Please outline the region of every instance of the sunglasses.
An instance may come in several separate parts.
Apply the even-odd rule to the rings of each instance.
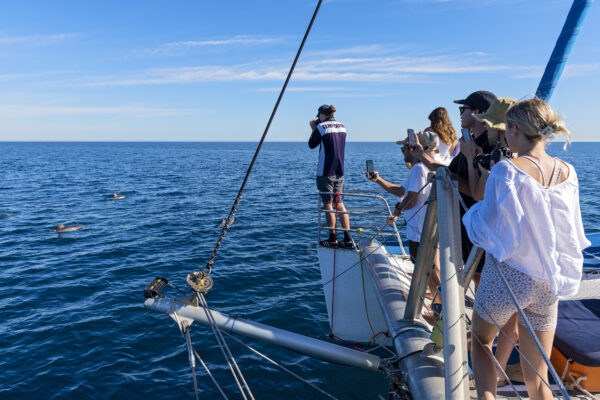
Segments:
[[[459,108],[460,114],[464,113],[464,111],[469,110],[473,110],[475,109],[469,106],[460,106]]]

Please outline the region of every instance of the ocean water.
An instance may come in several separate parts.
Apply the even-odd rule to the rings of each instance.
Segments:
[[[218,223],[227,216],[257,143],[0,143],[0,396],[4,399],[181,399],[194,397],[185,343],[174,322],[166,316],[143,309],[143,288],[156,276],[166,277],[176,286],[185,290],[185,275],[207,263],[219,233]],[[214,309],[326,340],[329,331],[316,251],[317,198],[314,177],[318,155],[303,143],[265,143],[238,208],[235,221],[224,240],[214,266],[214,287],[206,299]],[[282,349],[242,338],[248,343],[339,398],[360,400],[385,395],[388,384],[382,375],[329,364]],[[230,345],[256,399],[320,399],[322,395],[262,360],[231,340]],[[584,225],[587,233],[600,233],[599,166],[600,143],[574,143],[565,154],[560,144],[553,144],[549,151],[575,165],[579,178]],[[364,160],[371,159],[384,178],[401,184],[407,173],[398,146],[388,143],[348,143],[346,153],[346,189],[377,189],[364,178]],[[209,327],[192,325],[192,343],[231,398],[240,398]],[[198,365],[201,399],[218,398],[218,392]],[[60,236],[53,232],[56,223],[85,225],[85,229]],[[116,191],[127,197],[117,201],[108,199]],[[177,295],[172,288],[164,294]]]

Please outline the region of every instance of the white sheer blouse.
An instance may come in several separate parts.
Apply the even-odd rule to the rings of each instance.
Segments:
[[[584,235],[579,199],[578,180],[574,169],[569,163],[569,176],[564,182],[550,187],[543,186],[508,160],[503,160],[492,169],[486,184],[484,199],[472,206],[462,219],[469,237],[473,243],[491,254],[500,261],[537,279],[548,281],[552,290],[556,295],[564,296],[576,293],[580,284],[583,262],[582,250],[591,244]]]
[[[460,151],[460,147],[458,146],[458,142],[454,142],[456,143],[454,150],[451,154],[450,151],[451,147],[455,143],[447,144],[441,140],[437,134],[438,138],[438,143],[437,150],[440,152],[432,154],[433,159],[445,165],[449,165],[452,160]]]

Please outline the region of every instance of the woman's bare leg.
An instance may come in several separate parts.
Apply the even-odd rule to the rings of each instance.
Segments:
[[[502,330],[508,337],[508,338],[501,332],[499,335],[496,349],[495,356],[502,369],[505,370],[509,359],[513,349],[513,343],[516,343],[519,337],[518,326],[518,315],[516,312],[509,320],[503,328],[502,326]],[[498,379],[505,379],[501,371],[497,371],[497,375]]]
[[[494,325],[489,323],[478,316],[477,312],[473,312],[472,329],[472,335],[475,335],[479,340],[475,338],[471,341],[471,354],[472,368],[477,390],[478,399],[495,399],[497,387],[496,368],[493,359],[492,345],[495,337],[498,332],[498,328]]]
[[[547,380],[548,368],[534,341],[526,327],[519,325],[519,337],[521,356],[521,366],[527,390],[531,400],[540,400],[553,399],[552,392],[540,378],[523,359],[524,356],[546,382]],[[535,333],[548,357],[550,356],[555,330],[549,331],[536,331]]]

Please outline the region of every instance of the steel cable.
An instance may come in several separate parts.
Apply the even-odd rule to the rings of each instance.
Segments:
[[[235,200],[218,239],[210,259],[206,266],[209,274],[211,273],[213,264],[220,246],[229,226],[228,221],[232,221],[235,212],[250,174],[275,115],[286,89],[309,34],[315,19],[317,15],[323,0],[319,0],[304,36],[295,57],[271,114],[262,136],[245,176]]]

